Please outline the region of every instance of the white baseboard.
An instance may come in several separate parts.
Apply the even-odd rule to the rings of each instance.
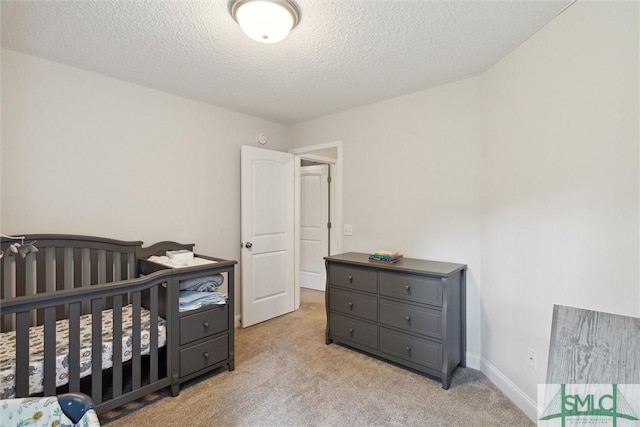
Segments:
[[[486,375],[488,379],[492,382],[519,408],[533,421],[537,423],[537,418],[538,414],[537,409],[537,402],[531,398],[518,387],[507,377],[488,361],[481,357],[474,355],[471,358],[477,358],[480,366],[480,371]],[[469,355],[467,355],[467,359],[469,362]]]
[[[480,370],[481,370],[480,358],[478,355],[471,353],[467,352],[466,355],[466,366],[473,369]]]

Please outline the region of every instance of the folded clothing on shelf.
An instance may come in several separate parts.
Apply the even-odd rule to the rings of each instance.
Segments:
[[[214,292],[222,285],[224,281],[224,277],[220,274],[213,275],[200,277],[184,280],[180,282],[180,290],[186,290],[204,292]]]
[[[157,263],[170,267],[175,268],[187,267],[203,265],[208,264],[212,264],[216,263],[216,261],[195,257],[186,261],[182,261],[178,262],[172,259],[167,256],[151,256],[147,260]]]
[[[198,309],[208,305],[222,305],[227,303],[227,295],[219,292],[204,292],[185,290],[179,291],[179,311],[181,312]]]

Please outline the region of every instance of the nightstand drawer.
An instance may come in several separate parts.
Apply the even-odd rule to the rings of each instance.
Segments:
[[[438,306],[442,306],[442,300],[443,296],[441,279],[437,278],[415,275],[381,271],[379,276],[380,284],[380,294],[401,299]]]
[[[220,337],[180,350],[180,369],[180,378],[224,360],[228,357],[228,334]]]
[[[377,270],[347,265],[331,264],[329,267],[329,284],[370,292],[377,293]]]
[[[345,291],[331,287],[330,292],[330,304],[331,310],[337,311],[377,322],[377,299],[375,296],[359,294],[354,292]]]
[[[331,312],[329,324],[331,334],[337,337],[367,346],[373,349],[377,349],[378,339],[378,327],[372,324],[342,316]]]
[[[380,298],[379,303],[380,323],[399,328],[412,332],[436,338],[442,338],[442,314],[441,310],[392,301]]]
[[[215,334],[224,331],[228,329],[228,305],[214,306],[213,307],[197,313],[181,317],[180,320],[180,345],[184,344]]]
[[[440,371],[442,368],[442,344],[424,339],[415,337],[399,332],[380,327],[380,351],[393,356]]]

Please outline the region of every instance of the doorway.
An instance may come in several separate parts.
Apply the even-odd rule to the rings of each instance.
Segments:
[[[302,159],[300,166],[300,266],[299,274],[300,287],[316,290],[324,291],[326,286],[326,272],[323,257],[330,255],[332,221],[335,215],[333,211],[334,205],[333,197],[335,192],[331,191],[332,179],[335,175],[335,164]]]
[[[295,201],[295,249],[294,254],[296,293],[295,307],[298,308],[300,303],[300,286],[324,291],[326,283],[326,272],[324,268],[324,256],[341,252],[342,246],[342,235],[339,231],[342,227],[342,141],[340,141],[288,150],[295,156]],[[331,179],[326,188],[326,197],[312,192],[320,193],[323,168]],[[305,191],[304,187],[315,187],[316,190]],[[318,237],[325,236],[326,246]],[[316,170],[308,167],[313,165]]]

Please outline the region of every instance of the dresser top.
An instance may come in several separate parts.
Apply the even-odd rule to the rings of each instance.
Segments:
[[[456,272],[467,268],[466,264],[461,264],[442,262],[408,258],[403,258],[399,261],[389,264],[369,261],[368,254],[364,253],[349,252],[326,257],[323,259],[333,262],[337,262],[355,265],[364,265],[381,269],[393,271],[399,271],[419,273],[441,276],[448,276]]]

